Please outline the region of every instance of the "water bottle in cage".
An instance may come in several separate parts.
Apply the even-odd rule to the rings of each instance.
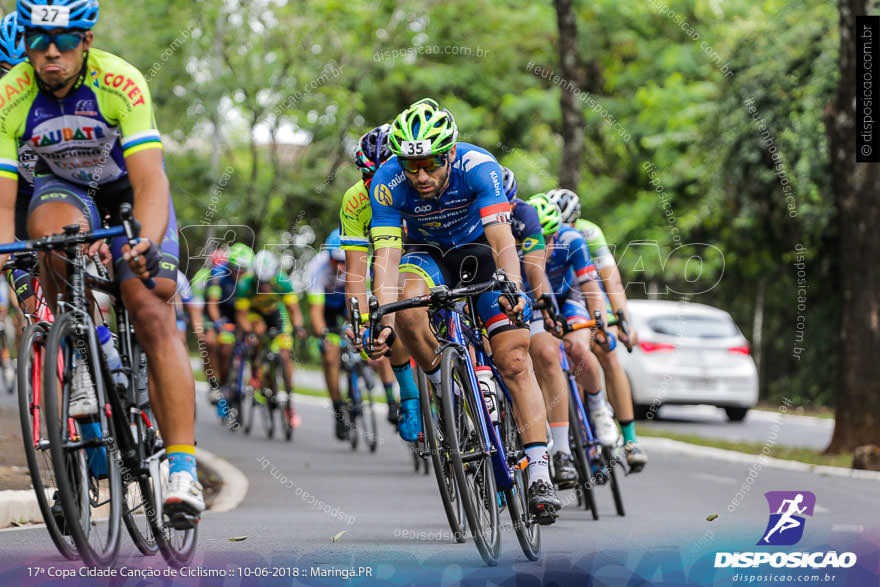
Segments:
[[[491,367],[487,366],[477,366],[475,369],[481,392],[485,399],[492,423],[496,425],[500,423],[500,417],[498,407],[498,398],[497,387],[493,375]]]

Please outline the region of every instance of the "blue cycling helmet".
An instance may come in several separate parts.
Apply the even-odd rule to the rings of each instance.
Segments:
[[[24,47],[24,42],[22,37],[16,42],[19,30],[17,24],[17,13],[13,12],[5,16],[0,23],[0,61],[5,61],[12,65],[15,65],[25,60]]]
[[[509,202],[512,202],[516,196],[517,190],[517,183],[513,172],[506,167],[502,167],[502,181],[505,194]]]
[[[341,248],[340,230],[336,227],[327,238],[324,244],[325,249],[330,253],[331,258],[337,261],[345,261],[345,253]]]
[[[366,175],[371,175],[375,173],[380,165],[392,155],[387,142],[391,126],[392,125],[385,123],[365,133],[359,140],[354,159],[355,164],[362,173]]]
[[[26,29],[79,29],[86,30],[90,29],[97,23],[99,14],[99,0],[17,0],[18,25]]]

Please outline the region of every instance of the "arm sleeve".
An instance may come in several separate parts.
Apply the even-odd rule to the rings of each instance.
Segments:
[[[518,218],[524,225],[521,236],[521,248],[523,253],[527,253],[538,250],[544,250],[546,247],[542,229],[537,211],[533,206],[524,202],[518,202],[514,212]]]
[[[594,223],[581,219],[575,225],[577,229],[581,231],[587,244],[595,265],[597,269],[614,266],[616,263],[608,245],[604,234],[600,227]]]

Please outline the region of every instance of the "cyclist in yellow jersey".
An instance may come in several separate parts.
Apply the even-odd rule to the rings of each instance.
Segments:
[[[361,308],[366,308],[370,240],[370,226],[372,215],[368,190],[375,172],[391,155],[386,142],[391,125],[383,124],[365,133],[360,139],[354,158],[355,164],[362,173],[362,179],[346,191],[340,210],[340,238],[346,261],[346,298],[357,297]],[[385,386],[389,401],[389,420],[398,425],[399,432],[404,440],[414,441],[421,430],[417,388],[411,370],[409,357],[402,345],[398,343],[391,361],[383,357],[373,361]],[[399,417],[397,403],[392,401],[391,381],[396,378],[400,387],[401,404]]]
[[[186,350],[177,336],[173,306],[168,303],[175,293],[178,252],[176,225],[159,133],[155,122],[149,89],[142,73],[123,59],[92,47],[99,9],[97,0],[17,0],[17,21],[23,32],[28,61],[18,64],[0,82],[0,243],[14,240],[14,211],[18,180],[18,146],[28,143],[37,156],[33,195],[28,208],[27,232],[33,238],[60,232],[65,225],[78,224],[86,230],[100,227],[103,216],[109,214],[111,224],[120,224],[119,207],[123,202],[133,203],[134,214],[142,226],[140,243],[130,249],[124,239],[113,239],[110,251],[123,302],[128,309],[150,366],[150,397],[167,450],[170,472],[165,493],[165,512],[186,524],[194,524],[204,507],[201,485],[197,481],[194,447],[194,379]],[[75,418],[89,417],[99,409],[88,369],[76,370],[68,413]],[[40,271],[46,299],[54,303],[67,268],[63,259],[45,258]],[[156,289],[149,290],[141,280],[154,277]],[[97,242],[92,248],[106,254],[106,247]]]

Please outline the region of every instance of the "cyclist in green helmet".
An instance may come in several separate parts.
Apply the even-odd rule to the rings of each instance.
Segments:
[[[217,366],[219,370],[219,380],[222,391],[227,384],[235,338],[236,312],[234,295],[239,277],[251,269],[255,252],[245,243],[238,242],[230,246],[226,263],[213,268],[211,280],[207,288],[207,306],[210,319],[217,333]]]

